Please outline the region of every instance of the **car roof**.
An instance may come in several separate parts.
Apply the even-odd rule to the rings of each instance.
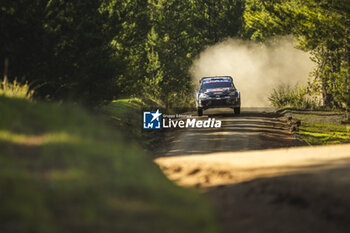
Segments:
[[[203,80],[207,80],[205,81],[210,80],[229,80],[233,81],[233,80],[231,76],[212,76],[210,77],[204,77],[200,79],[200,82],[202,82]]]

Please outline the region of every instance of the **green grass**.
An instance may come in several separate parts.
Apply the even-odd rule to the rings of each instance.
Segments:
[[[115,100],[110,103],[107,105],[102,107],[101,111],[111,118],[114,122],[115,123],[119,124],[120,127],[127,126],[133,123],[137,120],[141,119],[141,110],[144,105],[145,107],[145,104],[140,99],[136,98],[124,98],[126,99],[121,99]]]
[[[210,206],[196,191],[179,187],[168,180],[145,152],[139,146],[124,139],[116,129],[107,126],[103,117],[93,117],[78,106],[61,106],[53,104],[33,103],[27,100],[0,96],[0,232],[51,233],[72,232],[76,233],[139,232],[196,232],[201,233],[218,232]],[[121,113],[127,110],[129,103],[124,101],[126,107]]]
[[[130,113],[130,111],[137,110],[141,109],[144,104],[141,99],[135,98],[126,98],[124,99],[120,99],[112,101],[111,103],[104,107],[104,110],[107,111],[112,114],[115,118],[116,119],[120,121],[124,120],[125,115]]]
[[[153,110],[160,109],[161,112],[164,112],[165,110],[158,106],[146,104],[141,100],[137,98],[127,98],[115,100],[110,103],[102,108],[101,111],[110,119],[110,123],[116,128],[121,129],[125,138],[126,138],[130,141],[134,141],[141,145],[144,148],[148,150],[152,153],[158,150],[163,145],[164,139],[164,131],[155,130],[145,131],[142,130],[142,111],[146,109],[147,110]]]
[[[23,84],[20,83],[15,80],[16,81],[10,82],[9,82],[5,79],[4,81],[0,82],[0,96],[3,96],[19,98],[31,99],[34,93],[34,91],[32,90],[30,90],[29,86],[27,83]]]
[[[143,146],[147,145],[147,140],[143,140],[142,135],[142,108],[146,105],[140,99],[136,98],[127,98],[115,100],[107,105],[103,106],[100,110],[109,120],[111,125],[120,130],[123,134],[123,136],[129,140],[136,141]]]
[[[309,144],[313,145],[334,144],[346,143],[350,143],[350,135],[349,131],[350,129],[345,126],[338,125],[330,123],[314,123],[302,122],[302,123],[299,129],[299,133],[302,138]]]
[[[333,144],[350,143],[350,126],[338,123],[342,120],[342,114],[338,112],[307,112],[293,111],[293,117],[301,120],[301,124],[299,128],[299,135],[304,141],[310,145],[320,145]]]

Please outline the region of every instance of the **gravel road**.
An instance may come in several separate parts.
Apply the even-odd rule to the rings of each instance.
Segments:
[[[184,186],[196,186],[212,202],[222,227],[222,232],[267,233],[275,232],[284,233],[305,232],[309,233],[338,232],[350,232],[350,144],[330,146],[307,147],[291,135],[286,124],[272,112],[253,109],[243,109],[241,116],[233,115],[231,111],[225,109],[217,111],[206,111],[202,119],[212,117],[222,120],[222,128],[216,129],[186,129],[180,130],[170,144],[168,152],[155,160],[170,179]]]
[[[218,128],[182,129],[175,140],[170,145],[170,149],[164,156],[181,156],[199,154],[204,154],[220,152],[227,152],[253,150],[286,147],[301,145],[301,143],[293,138],[284,122],[279,119],[269,108],[248,108],[243,110],[240,115],[234,115],[232,110],[228,109],[212,109],[205,111],[205,115],[197,118],[204,120],[208,118],[214,118],[222,121],[222,127]]]

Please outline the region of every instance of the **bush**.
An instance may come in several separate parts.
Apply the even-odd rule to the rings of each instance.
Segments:
[[[32,90],[30,90],[28,83],[22,84],[21,84],[15,80],[12,82],[8,82],[7,79],[4,79],[4,81],[0,83],[0,95],[8,97],[22,98],[27,99],[31,99],[34,93],[34,91]]]
[[[281,84],[283,85],[280,85],[276,88],[274,88],[268,99],[272,105],[273,106],[277,108],[291,107],[301,109],[314,109],[319,107],[320,105],[320,100],[317,99],[317,96],[310,96],[308,93],[307,89],[297,85],[296,86],[292,88],[291,86],[286,84]]]

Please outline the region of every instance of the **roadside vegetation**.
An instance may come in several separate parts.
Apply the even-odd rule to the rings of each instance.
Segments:
[[[288,107],[302,109],[317,109],[321,107],[321,105],[320,98],[316,98],[319,96],[313,96],[309,95],[307,90],[301,86],[298,86],[292,87],[286,84],[282,84],[272,90],[272,92],[268,98],[272,106],[279,109]]]
[[[343,143],[350,143],[350,125],[342,124],[341,122],[344,116],[342,112],[324,111],[292,111],[293,118],[300,120],[301,122],[298,133],[301,139],[305,141],[307,144],[312,145],[338,144]]]
[[[124,136],[125,139],[130,141],[137,142],[141,146],[151,152],[157,146],[161,136],[161,132],[157,131],[156,132],[152,131],[146,133],[142,131],[142,111],[144,108],[151,109],[155,106],[147,104],[139,98],[125,98],[121,99],[115,100],[108,104],[101,107],[98,111],[105,115],[107,118],[109,123]]]
[[[269,1],[247,1],[246,10],[244,14],[246,29],[252,39],[259,41],[265,41],[272,36],[293,34],[298,43],[298,48],[311,53],[311,59],[317,64],[310,76],[309,81],[306,87],[281,85],[274,88],[269,97],[270,103],[277,108],[290,108],[300,110],[323,110],[315,112],[298,111],[293,113],[297,119],[301,120],[299,131],[301,138],[311,145],[341,143],[349,142],[349,129],[346,124],[350,124],[350,75],[349,45],[350,37],[349,30],[350,24],[349,15],[350,9],[348,4],[341,0],[331,1],[326,0],[316,1],[305,1],[299,0],[277,1],[267,0]],[[338,119],[335,123],[333,115],[339,115]]]
[[[281,85],[273,90],[269,97],[270,104],[281,111],[286,110],[290,110],[294,119],[296,120],[300,120],[300,125],[298,128],[298,136],[309,145],[320,145],[331,144],[350,143],[350,125],[342,123],[346,117],[343,112],[338,109],[330,110],[324,109],[321,103],[321,98],[318,96],[311,96],[305,88],[299,86],[291,87],[287,85]]]
[[[6,66],[0,65],[0,73],[7,73],[9,80],[13,81],[16,77],[24,78],[35,90],[35,98],[47,101],[58,101],[65,100],[82,103],[89,106],[99,105],[120,98],[133,96],[154,101],[168,109],[187,106],[193,104],[193,91],[192,82],[188,71],[192,61],[205,46],[216,43],[224,38],[239,36],[243,25],[244,0],[234,1],[226,0],[219,3],[208,1],[201,3],[194,1],[171,1],[91,0],[77,0],[69,2],[56,0],[50,1],[36,0],[30,1],[21,0],[17,1],[5,1],[0,4],[1,35],[0,42],[0,62]]]
[[[316,67],[312,73],[307,87],[309,95],[321,96],[322,103],[322,107],[329,109],[342,109],[349,112],[350,106],[350,61],[349,57],[350,45],[350,35],[349,31],[350,25],[350,6],[346,1],[338,0],[314,0],[310,1],[298,0],[277,1],[273,0],[262,1],[256,0],[251,1],[247,1],[246,8],[244,15],[246,31],[251,38],[258,41],[265,41],[272,36],[293,34],[298,43],[297,47],[311,54],[311,58],[315,63]],[[299,90],[296,90],[296,95],[301,94]]]
[[[179,187],[169,181],[140,146],[123,138],[120,132],[107,126],[105,117],[92,116],[79,106],[51,104],[30,102],[25,99],[0,96],[0,202],[0,232],[41,232],[45,233],[56,232],[156,232],[163,233],[165,228],[169,232],[218,232],[209,205],[193,190]]]
[[[0,83],[0,96],[12,97],[17,98],[21,98],[28,99],[28,100],[32,99],[34,92],[34,90],[30,90],[28,83],[25,83],[24,85],[15,80],[12,82],[8,82],[6,78]]]
[[[135,142],[147,150],[152,157],[157,157],[165,151],[167,150],[165,141],[174,136],[174,131],[162,130],[142,130],[142,115],[143,111],[150,111],[150,109],[159,109],[162,113],[167,112],[167,114],[173,113],[185,112],[194,109],[189,109],[188,107],[182,108],[175,108],[167,111],[156,103],[149,100],[147,101],[137,98],[124,98],[122,99],[115,100],[110,103],[99,108],[98,112],[102,113],[108,120],[108,121],[116,130],[120,131],[123,136],[127,140]]]

